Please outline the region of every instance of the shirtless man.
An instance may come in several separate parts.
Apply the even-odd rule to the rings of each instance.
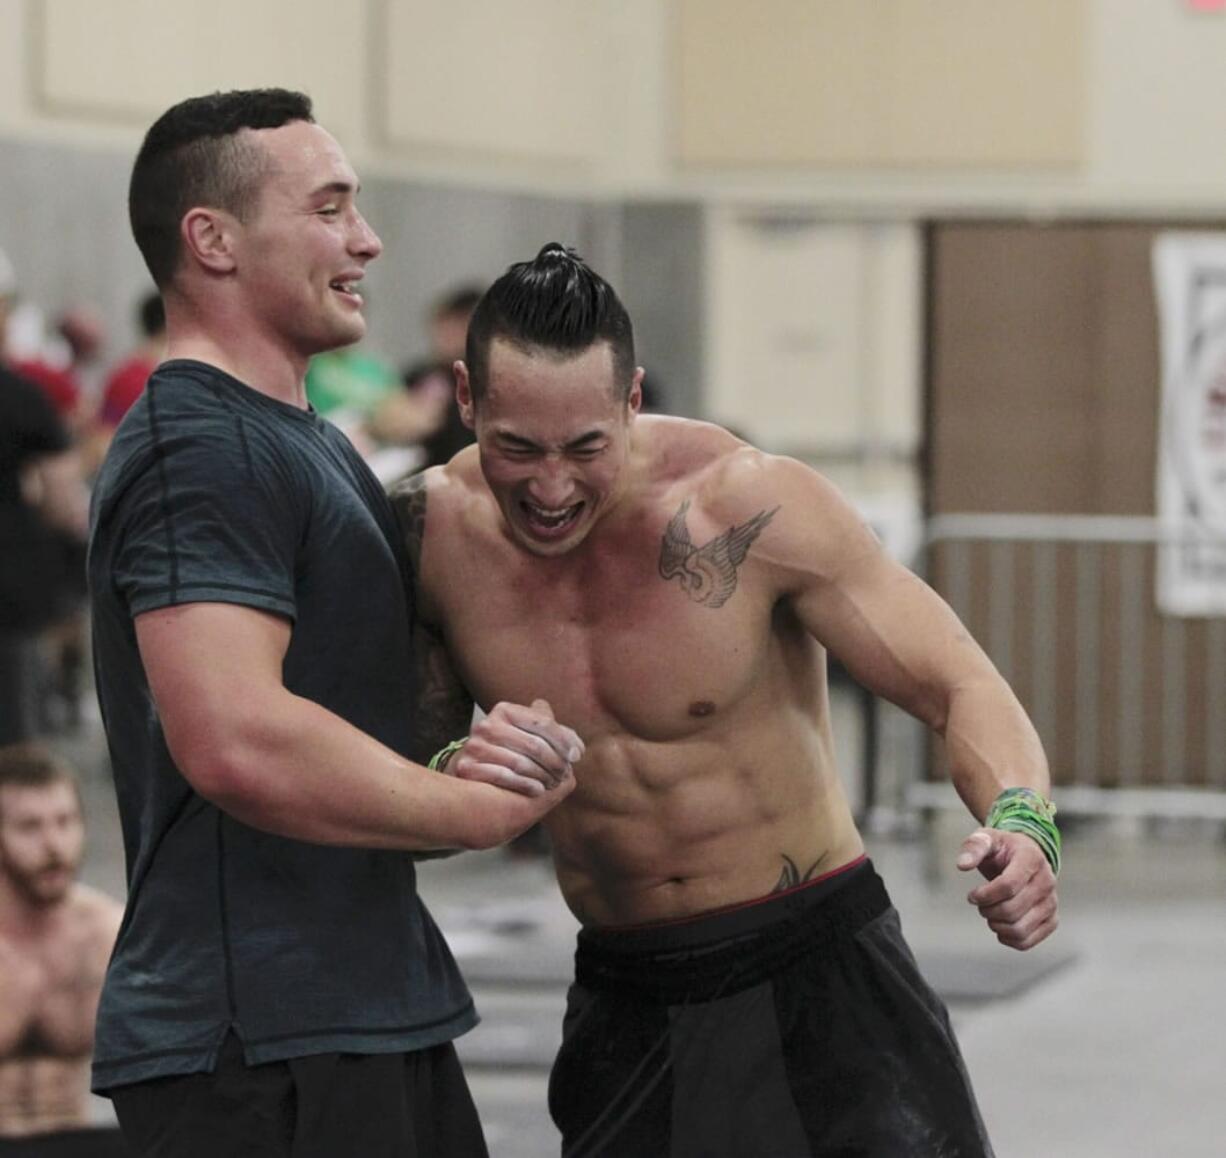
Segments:
[[[826,648],[869,688],[911,711],[945,738],[956,788],[982,826],[964,842],[957,863],[988,878],[969,895],[1003,944],[1028,950],[1055,929],[1057,838],[1045,797],[1050,781],[1039,739],[1013,694],[946,605],[918,578],[892,561],[833,486],[800,463],[763,454],[711,424],[638,414],[643,370],[635,368],[631,323],[612,289],[572,253],[555,245],[509,270],[485,295],[470,324],[466,363],[456,363],[458,403],[479,444],[401,487],[394,496],[415,568],[418,617],[435,635],[429,676],[439,735],[462,732],[469,704],[545,697],[586,742],[573,795],[546,819],[564,898],[583,925],[550,1103],[567,1155],[633,1156],[984,1155],[991,1153],[943,1006],[918,974],[883,886],[866,858],[836,769],[826,691]]]
[[[84,825],[77,788],[71,770],[40,745],[26,744],[0,748],[0,1155],[91,1155],[124,1154],[118,1130],[93,1129],[88,1092],[95,1015],[104,971],[119,927],[123,907],[105,895],[75,881],[84,846]]]

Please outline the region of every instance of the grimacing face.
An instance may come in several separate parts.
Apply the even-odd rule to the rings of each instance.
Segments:
[[[84,850],[84,822],[75,786],[61,779],[49,785],[34,787],[6,785],[0,789],[0,872],[27,902],[38,907],[50,907],[65,898],[75,880]]]
[[[474,406],[466,366],[457,363],[457,396],[465,423],[476,432],[484,477],[499,506],[511,537],[525,550],[541,556],[560,556],[578,547],[619,496],[630,451],[630,430],[640,405],[642,370],[636,370],[628,400],[623,401],[615,384],[612,352],[607,342],[599,341],[573,357],[545,350],[527,351],[497,337],[490,345],[486,392]]]

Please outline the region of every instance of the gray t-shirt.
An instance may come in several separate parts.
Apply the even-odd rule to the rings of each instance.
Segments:
[[[318,415],[269,398],[206,364],[182,360],[162,364],[120,426],[94,490],[89,565],[97,685],[113,765],[126,851],[129,898],[99,1008],[93,1079],[95,1090],[153,1078],[212,1069],[228,1029],[241,1036],[249,1064],[332,1051],[379,1053],[420,1049],[453,1038],[476,1024],[474,1006],[443,939],[417,895],[414,864],[409,854],[315,845],[257,831],[231,818],[195,792],[170,757],[136,645],[133,617],[158,608],[201,601],[239,604],[285,617],[294,627],[283,669],[286,688],[323,706],[401,754],[413,754],[408,613],[395,517],[379,484],[343,435]]]

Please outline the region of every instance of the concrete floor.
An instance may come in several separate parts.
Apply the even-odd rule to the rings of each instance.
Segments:
[[[1222,1158],[1226,1153],[1226,844],[1219,826],[1182,823],[1123,830],[1116,826],[1081,827],[1067,834],[1061,929],[1047,944],[1023,956],[999,947],[964,899],[969,883],[951,867],[964,823],[951,815],[926,840],[871,839],[870,852],[886,880],[921,964],[948,1001],[998,1158]],[[497,851],[422,865],[421,891],[452,943],[483,1010],[484,1023],[459,1043],[494,1158],[538,1158],[557,1153],[557,1136],[544,1109],[548,1060],[557,1042],[574,929],[545,865]],[[122,896],[123,864],[115,812],[96,724],[61,744],[85,774],[92,843],[84,875],[91,883]]]

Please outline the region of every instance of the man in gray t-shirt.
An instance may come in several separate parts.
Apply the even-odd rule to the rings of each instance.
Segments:
[[[168,356],[120,426],[94,489],[89,566],[98,690],[116,779],[130,895],[100,1004],[93,1087],[110,1095],[136,1154],[206,1155],[336,1153],[484,1153],[481,1131],[450,1042],[476,1022],[471,999],[415,888],[414,852],[497,845],[527,828],[569,794],[582,743],[544,704],[498,706],[439,773],[423,767],[410,658],[414,640],[404,585],[409,582],[389,501],[350,443],[308,407],[302,381],[311,354],[359,340],[365,330],[357,284],[382,246],[355,206],[358,181],[335,140],[313,121],[309,99],[277,89],[198,97],[171,108],[150,130],[135,163],[129,198],[134,234],[167,305]]]

